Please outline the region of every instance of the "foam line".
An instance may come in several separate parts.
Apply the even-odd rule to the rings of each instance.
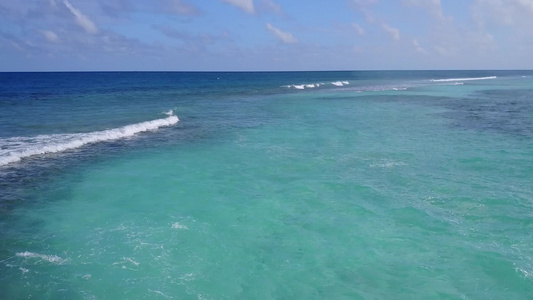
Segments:
[[[27,251],[25,252],[16,253],[16,256],[26,258],[37,258],[56,264],[61,264],[63,263],[67,260],[55,255],[47,255],[29,252]]]
[[[0,166],[20,161],[22,159],[27,157],[49,153],[55,153],[77,148],[81,147],[88,144],[125,138],[142,132],[155,130],[161,127],[170,126],[176,124],[179,120],[177,116],[173,115],[171,111],[166,113],[169,117],[124,126],[117,128],[87,133],[65,134],[42,135],[34,137],[17,137],[4,139],[0,139]]]
[[[441,79],[432,79],[429,81],[436,82],[444,82],[457,81],[461,81],[480,80],[495,79],[498,77],[494,76],[489,76],[487,77],[481,77],[463,78],[459,78]]]

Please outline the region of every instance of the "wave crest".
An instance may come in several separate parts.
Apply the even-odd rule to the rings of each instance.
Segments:
[[[175,124],[179,121],[178,117],[174,115],[170,111],[166,113],[169,117],[124,126],[117,128],[87,133],[64,134],[42,135],[31,137],[19,137],[0,139],[0,166],[20,161],[22,159],[27,157],[49,153],[55,153],[77,148],[81,147],[88,144],[125,138],[142,132],[155,130],[161,127],[170,126]]]
[[[463,81],[480,80],[495,79],[498,77],[494,76],[489,76],[487,77],[476,77],[462,78],[458,78],[440,79],[432,79],[429,81],[436,82],[444,82],[459,81]]]
[[[36,253],[25,251],[26,252],[22,252],[16,253],[16,256],[26,258],[36,258],[56,264],[61,264],[67,261],[67,260],[55,255],[47,255]]]
[[[337,87],[341,87],[347,85],[351,84],[350,83],[349,81],[335,81],[331,82],[324,82],[314,83],[294,84],[287,85],[281,86],[287,88],[292,88],[300,90],[312,88],[316,88],[327,85],[332,85]]]

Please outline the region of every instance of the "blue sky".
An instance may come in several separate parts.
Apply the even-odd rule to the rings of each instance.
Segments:
[[[1,0],[0,5],[0,71],[81,71],[114,70],[137,71],[154,70],[171,71],[346,70],[391,69],[533,69],[533,0],[280,0],[23,0]]]

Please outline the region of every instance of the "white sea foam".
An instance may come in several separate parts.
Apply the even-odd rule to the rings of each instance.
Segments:
[[[29,258],[37,258],[56,264],[61,264],[65,262],[67,260],[55,255],[47,255],[30,252],[27,251],[25,252],[16,253],[16,256],[20,257]]]
[[[49,153],[55,153],[77,148],[81,147],[88,144],[125,138],[142,132],[155,130],[161,127],[170,126],[176,124],[179,120],[177,116],[173,115],[172,110],[165,113],[170,115],[165,118],[128,125],[122,127],[100,131],[86,133],[64,134],[42,135],[31,137],[17,137],[0,139],[0,166],[20,161],[22,159],[27,157]]]
[[[406,86],[391,86],[388,85],[384,86],[370,86],[362,87],[354,91],[357,92],[375,92],[394,91],[404,91],[408,89],[408,87]]]
[[[407,164],[403,162],[391,161],[387,160],[379,163],[377,163],[371,164],[370,167],[375,168],[390,168],[398,166],[404,166]]]
[[[313,88],[317,88],[323,85],[330,84],[332,85],[341,87],[345,85],[350,85],[349,81],[336,81],[332,82],[311,83],[297,84],[285,85],[282,87],[289,88],[293,88],[302,90],[305,89]]]
[[[115,262],[111,265],[120,265],[122,269],[127,269],[126,264],[129,263],[136,267],[137,267],[141,264],[140,263],[136,261],[131,258],[127,257],[122,257],[122,261],[116,262]]]
[[[309,84],[297,84],[285,86],[284,87],[299,89],[304,90],[302,89],[315,88],[320,86],[320,84],[318,83],[311,83]]]
[[[131,263],[136,266],[139,266],[140,263],[130,258],[122,258],[125,260]]]
[[[149,289],[149,291],[160,295],[166,298],[170,298],[168,299],[172,298],[171,296],[167,295],[162,292],[158,290],[153,290]]]
[[[442,82],[461,81],[465,81],[480,80],[495,79],[498,77],[494,76],[489,76],[487,77],[480,77],[462,78],[457,78],[439,79],[432,79],[429,81],[436,82]]]
[[[529,271],[529,272],[523,269],[519,268],[516,269],[521,272],[525,277],[533,277],[533,272]]]
[[[195,279],[195,274],[193,273],[187,273],[179,277],[181,280],[186,281],[190,281]]]
[[[176,222],[172,224],[171,227],[171,228],[176,229],[183,229],[188,230],[188,227],[179,223],[180,222]]]

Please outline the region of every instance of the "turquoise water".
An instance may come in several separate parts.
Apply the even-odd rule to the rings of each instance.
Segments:
[[[0,282],[0,299],[530,299],[533,289],[533,73],[524,71],[422,71],[416,72],[198,73],[89,73],[1,74],[0,100]]]

